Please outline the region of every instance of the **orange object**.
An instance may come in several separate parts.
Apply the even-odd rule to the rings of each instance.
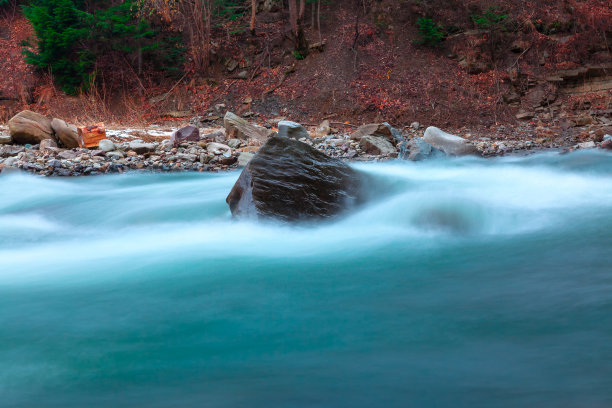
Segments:
[[[80,146],[84,148],[88,148],[97,147],[100,141],[101,140],[106,138],[106,134],[104,126],[104,123],[99,123],[92,126],[83,126],[77,128],[78,132]]]

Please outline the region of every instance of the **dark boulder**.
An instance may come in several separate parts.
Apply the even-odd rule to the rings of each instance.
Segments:
[[[277,136],[268,140],[246,166],[226,199],[234,216],[261,218],[275,218],[287,221],[312,220],[327,218],[337,215],[364,200],[364,179],[362,175],[340,160],[330,157],[306,144],[296,140]]]
[[[195,126],[189,125],[174,132],[171,137],[170,141],[172,146],[177,146],[182,143],[187,142],[197,142],[200,140],[199,131]]]

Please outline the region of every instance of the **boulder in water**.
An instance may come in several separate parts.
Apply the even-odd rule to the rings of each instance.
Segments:
[[[433,157],[437,155],[444,155],[444,153],[430,145],[430,144],[426,142],[420,137],[415,137],[406,142],[402,142],[400,146],[400,158],[405,160],[418,161]]]
[[[51,127],[51,120],[44,116],[28,110],[26,110],[19,113],[9,120],[8,124],[11,137],[14,143],[21,144],[38,144],[45,139],[53,139],[53,131]]]
[[[61,142],[64,147],[72,149],[80,146],[80,141],[77,128],[73,125],[69,125],[64,121],[55,117],[51,122],[51,127],[55,134],[56,139]]]
[[[477,150],[468,140],[458,136],[447,133],[436,127],[431,126],[426,129],[423,139],[426,142],[430,144],[434,147],[442,151],[447,155],[452,156],[460,156],[476,154]]]
[[[262,218],[275,218],[287,221],[322,219],[334,216],[364,200],[364,180],[361,174],[340,160],[330,157],[308,145],[296,140],[277,136],[268,140],[246,166],[226,199],[234,216]]]

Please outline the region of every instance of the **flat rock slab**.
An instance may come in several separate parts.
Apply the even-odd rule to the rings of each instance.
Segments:
[[[234,216],[256,218],[273,218],[287,221],[316,220],[335,216],[364,201],[364,177],[339,159],[332,158],[304,143],[293,139],[277,136],[268,140],[246,166],[226,199]]]

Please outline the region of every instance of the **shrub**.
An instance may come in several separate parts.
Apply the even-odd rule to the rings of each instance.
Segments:
[[[435,23],[431,18],[420,17],[422,18],[417,19],[418,32],[421,38],[416,42],[429,46],[437,46],[444,40],[445,36],[444,28],[442,25]]]

